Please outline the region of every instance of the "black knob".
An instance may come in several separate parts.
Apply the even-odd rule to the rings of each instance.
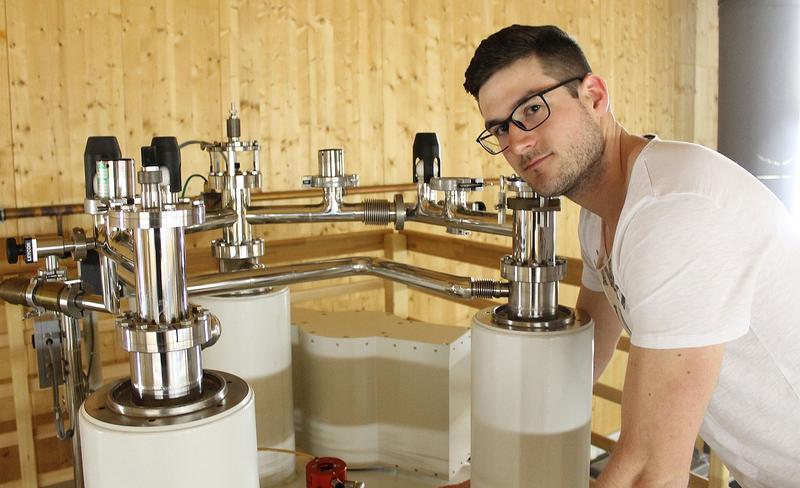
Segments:
[[[16,264],[18,261],[18,257],[25,256],[25,244],[17,244],[14,237],[9,237],[6,241],[7,260],[9,264]]]
[[[180,192],[182,188],[181,173],[181,157],[180,148],[177,139],[174,137],[164,136],[166,137],[154,137],[151,142],[151,146],[155,148],[156,152],[156,159],[159,166],[167,168],[170,176],[170,192],[175,193]]]

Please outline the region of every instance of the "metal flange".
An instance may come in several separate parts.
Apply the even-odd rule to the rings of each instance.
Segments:
[[[263,256],[265,252],[265,245],[263,239],[254,239],[248,242],[239,244],[229,244],[222,240],[212,240],[211,247],[212,256],[217,259],[234,259],[232,260],[248,259]]]
[[[359,175],[355,174],[350,174],[337,177],[325,177],[317,175],[311,175],[303,176],[301,183],[304,188],[344,188],[357,187],[359,184]]]
[[[454,177],[440,177],[436,178],[431,178],[429,185],[431,189],[438,191],[481,191],[484,187],[484,183],[482,178]]]
[[[508,305],[501,305],[491,309],[491,321],[485,321],[495,327],[503,329],[519,331],[561,331],[572,328],[582,326],[582,322],[577,322],[574,311],[566,306],[558,305],[555,317],[545,317],[537,319],[529,319],[525,320],[513,316]],[[483,314],[488,311],[482,311]]]
[[[204,143],[201,144],[201,149],[209,152],[226,153],[229,149],[237,152],[242,152],[260,149],[260,144],[256,141],[247,141],[235,140],[237,141],[226,142]]]
[[[129,352],[148,353],[161,353],[185,350],[197,346],[202,346],[217,339],[221,332],[220,324],[217,318],[207,310],[200,307],[194,307],[190,310],[189,317],[179,322],[165,325],[144,323],[135,313],[128,312],[118,317],[116,323],[124,349]]]
[[[237,172],[234,177],[234,187],[238,189],[252,189],[261,188],[262,182],[262,177],[261,172],[253,171],[247,172]],[[210,173],[208,177],[208,188],[220,192],[230,187],[230,175],[223,172],[217,173]]]
[[[159,209],[143,209],[138,205],[124,205],[108,211],[109,226],[128,230],[164,228],[175,228],[201,224],[205,221],[205,206],[201,200],[194,200],[189,203],[165,204]]]
[[[507,255],[502,258],[501,263],[501,276],[509,281],[539,283],[544,283],[558,281],[562,280],[566,275],[566,269],[567,265],[566,260],[557,257],[553,265],[521,265],[514,263],[512,257]]]

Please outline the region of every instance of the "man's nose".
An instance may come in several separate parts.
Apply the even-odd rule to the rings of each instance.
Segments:
[[[508,148],[507,150],[516,155],[520,155],[524,154],[536,146],[538,139],[535,131],[526,131],[518,127],[514,124],[510,122],[508,132]]]

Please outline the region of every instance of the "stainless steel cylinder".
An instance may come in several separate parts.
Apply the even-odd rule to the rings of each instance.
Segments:
[[[134,352],[130,353],[131,381],[138,401],[145,403],[149,401],[179,398],[201,390],[203,374],[201,365],[200,346],[196,346],[188,349],[151,354]]]
[[[535,212],[535,230],[533,243],[536,262],[543,265],[548,264],[554,264],[556,256],[556,224],[555,213],[551,211],[545,212]]]
[[[553,317],[557,314],[558,306],[558,282],[541,283],[521,282],[510,282],[511,289],[509,300],[509,309],[513,316],[518,319],[548,319]]]
[[[536,260],[535,247],[535,237],[538,233],[536,223],[536,217],[534,212],[527,210],[515,210],[513,216],[513,243],[512,256],[516,264],[523,265],[530,265]]]
[[[344,175],[344,162],[343,149],[335,148],[330,149],[323,149],[318,151],[319,174],[323,177],[340,177]]]
[[[137,310],[140,320],[145,324],[173,324],[188,317],[188,301],[186,289],[185,253],[184,232],[182,228],[177,228],[136,229],[135,244],[137,293]],[[157,353],[130,352],[131,381],[139,400],[146,401],[181,397],[201,388],[202,374],[200,345],[187,349]]]
[[[148,323],[172,323],[185,318],[188,310],[188,301],[186,291],[185,243],[183,228],[137,229],[135,243],[137,294],[137,305],[140,318]]]
[[[238,218],[232,225],[223,228],[223,238],[226,243],[236,245],[252,241],[252,228],[246,219],[246,210],[250,203],[250,193],[249,189],[243,188],[234,188],[223,191],[223,202],[228,206],[233,208],[237,212]]]
[[[118,160],[108,161],[109,181],[109,196],[112,199],[127,198],[133,198],[135,195],[135,183],[136,181],[134,160],[130,159],[122,159]]]

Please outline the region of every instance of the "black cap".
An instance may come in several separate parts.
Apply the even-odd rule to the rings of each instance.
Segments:
[[[413,180],[416,184],[419,180],[416,168],[417,159],[423,161],[423,165],[424,169],[423,174],[424,182],[429,183],[431,178],[436,177],[440,177],[441,172],[439,140],[435,132],[422,132],[416,134],[413,144],[412,169]]]
[[[94,198],[94,178],[96,170],[96,162],[99,160],[106,160],[121,159],[121,154],[120,147],[115,136],[92,136],[87,139],[84,154],[85,183],[86,187],[86,198],[90,199]]]
[[[157,161],[159,166],[167,168],[170,176],[170,191],[174,193],[180,192],[182,187],[181,174],[181,157],[180,148],[176,137],[168,136],[161,136],[152,138],[151,146],[155,148]]]

